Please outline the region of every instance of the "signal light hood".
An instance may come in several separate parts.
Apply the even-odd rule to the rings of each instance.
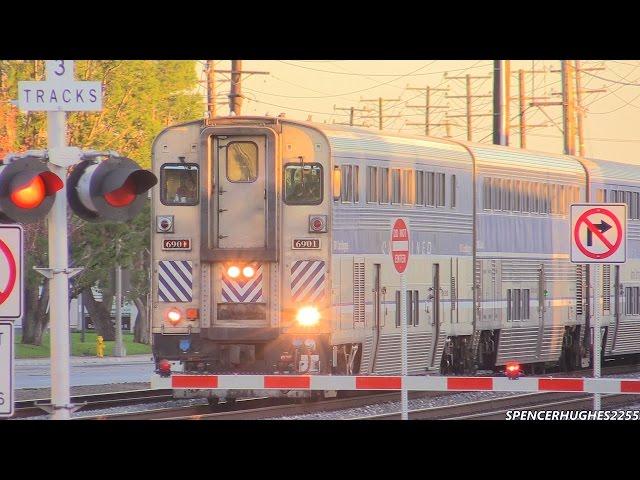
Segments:
[[[133,192],[137,195],[145,192],[157,184],[158,180],[152,172],[145,170],[126,168],[120,168],[112,171],[106,176],[101,186],[99,194],[104,195],[112,192],[124,186],[127,181],[131,178],[133,185]]]

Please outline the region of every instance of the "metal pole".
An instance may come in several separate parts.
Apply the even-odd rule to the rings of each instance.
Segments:
[[[382,97],[379,97],[379,112],[378,110],[379,118],[379,130],[382,130],[383,128],[383,115],[382,111],[383,107],[383,101]]]
[[[402,377],[401,392],[401,420],[408,420],[408,394],[406,384],[406,378],[408,374],[408,358],[407,335],[407,316],[406,305],[407,293],[405,273],[403,272],[400,277],[401,283],[401,299],[400,303],[401,315],[401,350],[402,364],[401,373]]]
[[[231,77],[231,85],[229,97],[230,101],[230,112],[236,115],[241,115],[242,100],[243,98],[241,81],[242,83],[241,73],[242,75],[242,60],[232,60]]]
[[[49,265],[53,275],[50,281],[50,331],[51,353],[51,399],[53,408],[52,419],[57,420],[66,420],[70,418],[70,362],[68,282],[67,198],[66,193],[66,186],[67,168],[49,163],[49,167],[53,173],[63,180],[64,186],[56,195],[53,207],[48,215]],[[48,133],[48,149],[66,147],[66,115],[64,111],[47,113]],[[47,77],[54,77],[47,72]]]
[[[216,104],[215,81],[215,68],[213,60],[207,60],[206,65],[207,89],[207,104],[208,118],[214,118],[216,115]]]
[[[575,155],[575,127],[574,102],[573,67],[571,61],[563,60],[561,69],[562,77],[562,92],[564,143],[564,153],[568,155]]]
[[[350,126],[353,126],[354,124],[354,107],[351,107],[350,110]]]
[[[425,136],[429,136],[430,134],[430,96],[431,90],[429,86],[426,87],[425,108]]]
[[[508,61],[502,60],[494,60],[494,80],[493,103],[494,112],[493,113],[493,143],[499,145],[508,145],[509,113],[509,79],[510,75]]]
[[[575,76],[576,94],[575,98],[576,102],[577,129],[578,141],[578,156],[585,157],[584,132],[584,114],[582,106],[582,98],[581,75],[581,64],[580,60],[575,60]]]
[[[121,267],[118,263],[116,266],[116,295],[115,318],[115,334],[114,357],[124,357],[123,348],[122,325],[121,307],[122,301],[122,274]]]
[[[81,327],[81,343],[85,343],[85,331],[84,310],[84,306],[83,295],[81,292],[78,296],[79,311],[79,315]]]
[[[521,68],[518,73],[519,85],[519,108],[520,130],[520,148],[526,148],[526,116],[525,93],[525,77],[524,72]]]
[[[471,77],[468,73],[466,76],[466,109],[467,131],[467,140],[472,141],[472,120],[471,97]]]
[[[594,320],[593,345],[593,377],[596,379],[600,378],[601,374],[601,337],[600,332],[601,328],[600,307],[601,309],[600,300],[600,264],[595,264],[594,285],[594,306],[593,310]],[[599,411],[601,408],[601,393],[594,393],[594,398],[593,407],[594,411]]]

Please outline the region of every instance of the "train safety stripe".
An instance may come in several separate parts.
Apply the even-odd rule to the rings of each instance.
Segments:
[[[195,389],[232,389],[255,390],[273,389],[314,390],[401,390],[403,380],[410,391],[492,391],[515,392],[569,392],[629,394],[640,394],[640,379],[584,378],[523,377],[513,380],[503,377],[457,377],[429,376],[366,376],[312,375],[196,375],[176,373],[169,377],[152,376],[152,388]]]

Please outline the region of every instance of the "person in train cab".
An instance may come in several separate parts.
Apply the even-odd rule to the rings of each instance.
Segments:
[[[195,184],[192,179],[188,178],[186,179],[181,179],[180,184],[176,191],[176,195],[177,199],[175,199],[181,203],[185,203],[194,202],[196,194]]]

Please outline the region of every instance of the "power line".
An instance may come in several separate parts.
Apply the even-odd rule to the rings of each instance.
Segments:
[[[342,75],[367,76],[394,76],[397,74],[369,74],[357,73],[341,72],[319,69],[314,68],[295,64],[290,62],[279,60],[279,62],[285,64],[296,67],[320,72],[327,73]],[[417,76],[423,76],[443,73],[468,70],[472,68],[480,68],[481,66],[469,67],[457,69],[448,70],[418,74],[414,73],[403,75],[406,76],[410,75]],[[485,67],[490,64],[486,64],[482,66]]]

